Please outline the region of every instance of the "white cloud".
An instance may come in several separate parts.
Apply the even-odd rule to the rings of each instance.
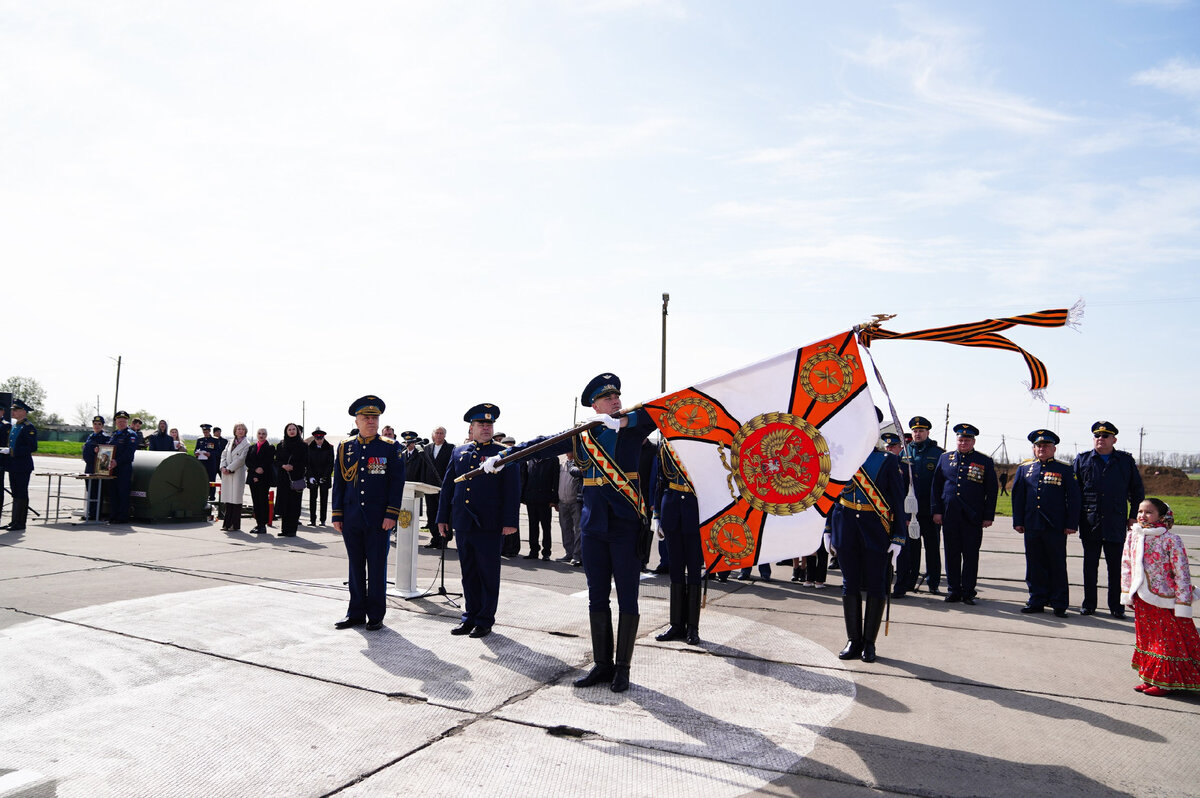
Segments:
[[[1200,65],[1182,58],[1175,58],[1158,67],[1136,73],[1131,79],[1132,84],[1149,86],[1167,92],[1188,97],[1200,97]]]

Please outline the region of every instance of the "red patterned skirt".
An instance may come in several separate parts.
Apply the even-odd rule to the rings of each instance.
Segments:
[[[1175,616],[1171,610],[1151,605],[1135,595],[1134,599],[1135,621],[1135,649],[1131,664],[1144,682],[1171,690],[1200,690],[1200,637],[1192,618]]]

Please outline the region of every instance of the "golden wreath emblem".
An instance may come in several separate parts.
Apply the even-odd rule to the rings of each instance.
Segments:
[[[680,434],[692,437],[701,437],[710,433],[717,428],[718,414],[716,407],[712,402],[702,398],[685,396],[667,403],[664,417],[668,425]]]
[[[833,344],[824,344],[804,362],[799,375],[799,381],[802,388],[812,399],[824,403],[838,403],[847,397],[853,388],[854,372],[861,367],[857,358],[852,353],[839,357]]]
[[[717,519],[712,525],[705,546],[710,555],[719,557],[727,564],[736,564],[755,550],[756,537],[742,518],[735,515],[727,514]]]
[[[754,417],[740,428],[730,445],[719,448],[722,463],[728,472],[727,481],[732,497],[742,497],[750,506],[771,515],[790,515],[800,513],[812,506],[824,492],[830,478],[831,461],[828,443],[818,429],[799,416],[791,414],[772,412]]]
[[[406,529],[409,527],[412,521],[412,514],[409,510],[401,509],[398,515],[398,524],[401,528]]]

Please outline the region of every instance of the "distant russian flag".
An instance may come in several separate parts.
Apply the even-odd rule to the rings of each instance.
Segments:
[[[1057,405],[1052,403],[1049,407],[1049,412],[1058,413],[1069,414],[1070,411],[1068,407]]]

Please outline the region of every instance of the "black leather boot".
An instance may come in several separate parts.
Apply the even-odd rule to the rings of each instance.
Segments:
[[[623,692],[629,689],[629,676],[630,664],[640,619],[639,615],[619,613],[618,624],[615,667],[610,690],[614,692]]]
[[[230,524],[229,529],[232,531],[241,531],[242,513],[242,504],[229,504],[227,507],[227,513],[233,514],[229,522]]]
[[[866,609],[861,658],[864,662],[874,662],[876,658],[876,640],[884,612],[885,601],[883,597],[878,597],[868,594]]]
[[[852,593],[843,596],[843,611],[848,640],[847,644],[838,655],[839,659],[844,660],[859,658],[862,654],[863,646],[862,621],[862,604],[861,595],[857,590]]]
[[[606,610],[602,612],[589,612],[589,618],[594,662],[594,666],[588,674],[574,681],[575,687],[586,687],[611,681],[614,673],[613,656],[613,632],[610,612]]]
[[[687,631],[686,642],[690,645],[697,645],[701,642],[698,633],[698,624],[701,606],[701,585],[697,584],[689,587],[687,595]]]
[[[656,640],[661,642],[686,639],[688,633],[687,620],[687,599],[688,587],[686,583],[671,583],[670,588],[670,626],[666,631],[656,636]]]

